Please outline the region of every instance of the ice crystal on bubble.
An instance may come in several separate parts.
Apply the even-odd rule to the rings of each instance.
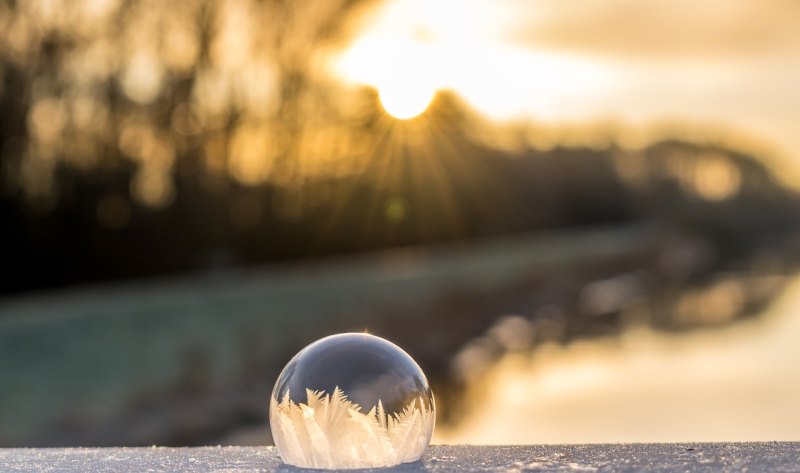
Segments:
[[[398,414],[386,414],[381,402],[366,414],[362,413],[359,406],[350,402],[338,388],[332,395],[308,390],[308,404],[296,404],[286,395],[278,405],[273,399],[273,408],[277,413],[277,431],[272,433],[285,462],[294,465],[318,468],[358,468],[390,466],[419,459],[421,452],[427,447],[433,425],[432,412],[426,408],[422,400],[412,402]]]
[[[390,466],[419,459],[430,441],[435,422],[435,409],[432,394],[423,373],[412,359],[400,348],[381,338],[364,334],[343,334],[325,338],[307,347],[292,359],[279,377],[270,401],[270,422],[275,443],[282,458],[288,464],[313,468],[365,468]]]

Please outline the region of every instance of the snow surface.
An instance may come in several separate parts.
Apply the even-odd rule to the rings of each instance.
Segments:
[[[778,472],[800,472],[800,442],[774,442],[768,443],[652,444],[525,446],[431,446],[420,462],[403,464],[392,468],[360,471],[427,472],[634,472],[641,471],[666,472],[715,472],[719,471]],[[0,449],[0,472],[85,472],[90,473],[113,472],[278,472],[295,473],[310,471],[283,464],[275,447],[226,447],[174,448],[147,448],[55,449]]]

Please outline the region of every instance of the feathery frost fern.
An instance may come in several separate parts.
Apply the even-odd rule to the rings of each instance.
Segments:
[[[393,415],[387,414],[381,401],[366,414],[362,412],[360,406],[348,400],[342,390],[337,387],[331,395],[321,391],[306,390],[307,404],[293,402],[287,392],[279,402],[272,398],[271,411],[274,441],[286,463],[301,467],[330,469],[386,467],[419,459],[430,441],[434,424],[433,414],[422,398],[414,399],[400,412]]]

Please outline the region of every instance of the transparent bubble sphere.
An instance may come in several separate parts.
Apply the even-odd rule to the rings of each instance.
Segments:
[[[293,357],[279,376],[271,396],[270,407],[270,423],[274,442],[284,463],[300,467],[336,469],[385,467],[419,460],[430,442],[435,422],[434,398],[425,376],[414,360],[403,350],[385,339],[364,333],[346,333],[327,337],[310,344]]]

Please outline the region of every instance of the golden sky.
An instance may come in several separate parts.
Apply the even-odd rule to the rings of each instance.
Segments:
[[[334,66],[349,81],[377,86],[384,101],[409,104],[405,116],[421,112],[433,90],[453,89],[476,109],[495,119],[529,120],[550,125],[607,122],[618,123],[629,129],[647,130],[667,124],[689,133],[701,129],[710,138],[768,146],[771,152],[800,159],[800,41],[800,3],[795,0],[683,0],[661,1],[627,0],[437,0],[391,0],[377,10]]]
[[[552,48],[602,56],[622,57],[648,62],[667,59],[684,61],[713,58],[741,59],[754,56],[796,56],[800,45],[800,31],[797,27],[797,21],[800,16],[800,3],[793,0],[709,0],[698,2],[689,0],[657,1],[622,0],[580,1],[541,0],[532,2],[516,1],[505,2],[525,12],[508,21],[509,39],[538,48]]]

